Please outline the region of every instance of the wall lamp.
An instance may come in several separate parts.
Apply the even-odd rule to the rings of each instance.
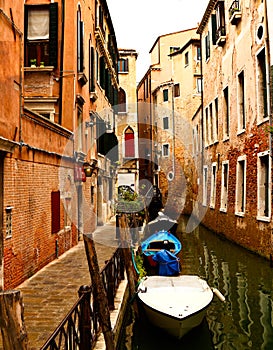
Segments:
[[[94,172],[94,171],[98,169],[97,164],[97,160],[95,159],[93,159],[91,163],[87,162],[83,163],[83,170],[85,174],[86,177],[91,177]]]

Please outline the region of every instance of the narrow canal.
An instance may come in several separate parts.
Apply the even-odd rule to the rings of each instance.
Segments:
[[[209,285],[218,289],[227,297],[224,304],[215,296],[213,301],[208,310],[205,322],[199,327],[193,330],[180,341],[176,341],[157,329],[150,326],[143,317],[138,321],[128,323],[120,349],[158,350],[162,349],[195,350],[219,349],[224,350],[273,350],[273,270],[269,265],[268,261],[255,255],[240,247],[220,238],[201,226],[189,234],[184,234],[185,221],[181,220],[178,228],[177,235],[181,240],[183,248],[181,253],[182,273],[189,274],[197,274],[208,281]]]

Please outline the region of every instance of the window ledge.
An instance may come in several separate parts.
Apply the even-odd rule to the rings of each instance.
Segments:
[[[220,208],[220,212],[225,213],[227,213],[227,208]]]
[[[257,216],[256,219],[259,221],[268,222],[272,221],[270,219],[270,217],[264,216]]]
[[[269,117],[268,117],[261,119],[257,121],[257,126],[262,125],[264,123],[269,121]]]
[[[54,66],[46,66],[44,67],[24,67],[24,71],[27,72],[52,72],[54,70]]]
[[[242,218],[246,215],[245,214],[244,212],[235,212],[235,215],[239,217],[243,217]]]
[[[239,136],[246,132],[246,129],[241,129],[241,130],[237,132],[237,136]]]

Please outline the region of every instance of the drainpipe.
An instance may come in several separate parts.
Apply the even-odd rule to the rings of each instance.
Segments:
[[[203,109],[203,63],[202,44],[202,35],[200,32],[200,49],[201,61],[200,65],[201,73],[201,111],[201,124],[200,122],[201,130],[201,146],[200,144],[201,150],[201,175],[202,173],[204,162],[204,139],[203,120],[204,116]]]
[[[65,0],[62,0],[62,27],[61,32],[60,51],[60,74],[59,74],[61,78],[60,81],[60,88],[59,107],[59,124],[62,125],[62,112],[63,108],[62,103],[63,105],[63,81],[62,77],[63,71],[63,67],[64,47],[64,36],[65,22],[64,24],[65,16]]]

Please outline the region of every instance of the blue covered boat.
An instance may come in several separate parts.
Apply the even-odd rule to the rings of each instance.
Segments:
[[[144,241],[142,242],[141,246],[143,254],[147,256],[152,256],[154,255],[161,250],[166,250],[170,252],[175,255],[179,253],[182,248],[182,245],[180,241],[171,233],[167,231],[163,230],[162,230],[153,234]]]

